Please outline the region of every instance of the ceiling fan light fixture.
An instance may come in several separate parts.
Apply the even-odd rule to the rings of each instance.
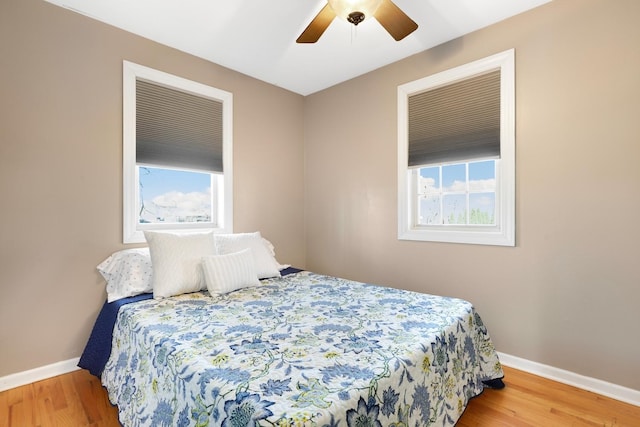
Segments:
[[[376,11],[382,2],[382,0],[327,0],[331,8],[332,8],[336,15],[355,25],[357,25],[364,20],[374,15]]]

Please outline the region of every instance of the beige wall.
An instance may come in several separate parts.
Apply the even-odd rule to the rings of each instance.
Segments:
[[[194,57],[157,44],[39,0],[2,0],[0,7],[0,377],[79,356],[105,295],[104,284],[94,266],[122,246],[122,63],[124,59],[230,91],[234,96],[234,225],[237,232],[259,230],[275,244],[279,259],[304,267],[303,190],[303,97]]]
[[[499,351],[640,390],[640,269],[639,264],[640,204],[640,4],[637,0],[555,0],[547,5],[305,98],[305,192],[307,267],[312,270],[431,293],[461,297],[473,301],[488,326]],[[401,84],[511,48],[516,52],[517,247],[513,248],[397,241],[396,88]]]

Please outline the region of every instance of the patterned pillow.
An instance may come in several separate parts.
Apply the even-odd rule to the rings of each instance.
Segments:
[[[107,301],[110,302],[123,298],[152,292],[152,267],[151,260],[148,248],[137,248],[122,250],[114,253],[97,266],[97,269],[107,282],[106,288],[107,296]]]

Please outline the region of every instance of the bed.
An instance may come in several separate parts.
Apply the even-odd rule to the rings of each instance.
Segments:
[[[455,425],[470,399],[487,387],[502,387],[503,372],[490,336],[473,306],[464,300],[411,292],[287,268],[281,276],[261,280],[259,284],[220,294],[199,291],[158,299],[145,294],[105,304],[79,364],[100,377],[112,403],[118,406],[120,422],[125,426],[405,426]]]

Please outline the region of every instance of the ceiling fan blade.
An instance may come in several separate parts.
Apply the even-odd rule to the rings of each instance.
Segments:
[[[375,13],[374,16],[379,22],[396,41],[400,41],[418,28],[418,24],[410,18],[390,0],[383,0],[381,4]]]
[[[296,41],[298,43],[315,43],[321,36],[331,23],[336,16],[334,11],[327,3],[323,8],[310,23]]]

